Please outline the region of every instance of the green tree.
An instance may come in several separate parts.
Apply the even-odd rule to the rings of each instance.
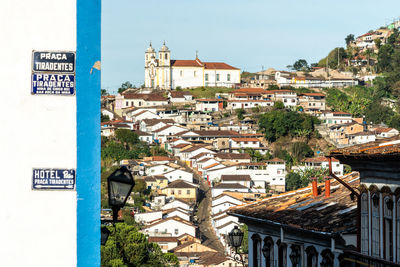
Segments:
[[[156,146],[152,146],[151,151],[151,155],[156,156],[168,156],[168,155],[167,151],[158,145],[154,145]]]
[[[285,184],[286,190],[289,191],[294,190],[307,186],[308,182],[306,185],[301,179],[301,175],[295,172],[291,172],[286,175]]]
[[[240,108],[241,109],[236,109],[237,118],[240,120],[243,120],[244,119],[244,115],[246,112],[244,109]]]
[[[135,185],[133,189],[133,192],[143,193],[147,188],[146,187],[146,181],[145,183],[144,179],[136,179],[135,181]]]
[[[346,36],[345,41],[347,46],[349,46],[351,43],[352,42],[355,40],[354,37],[354,35],[352,34],[350,34]]]
[[[128,129],[118,129],[115,131],[115,135],[116,139],[125,144],[133,145],[139,143],[140,141],[138,135],[134,132]]]
[[[101,96],[105,96],[109,94],[108,93],[106,89],[101,89]]]
[[[280,110],[285,108],[284,103],[281,101],[275,101],[274,104],[274,109]]]
[[[101,122],[106,122],[110,121],[110,119],[108,115],[103,115],[101,112]]]
[[[241,245],[238,251],[240,253],[248,254],[248,226],[246,224],[242,224],[240,227],[241,231],[244,233],[243,238],[242,244]]]
[[[378,54],[378,61],[377,66],[379,71],[383,72],[386,71],[392,71],[391,58],[394,52],[392,45],[388,44],[386,44],[380,47]]]
[[[381,49],[380,48],[382,44],[382,41],[378,38],[374,40],[375,45],[377,49]]]
[[[300,59],[296,61],[293,65],[293,69],[297,70],[295,71],[300,71],[300,70],[304,71],[308,71],[310,68],[306,60],[304,59]]]
[[[118,93],[120,94],[126,90],[132,88],[136,88],[128,81],[127,81],[121,85],[119,89],[118,87]]]
[[[314,152],[306,143],[302,142],[294,142],[291,146],[291,153],[293,158],[297,160],[297,162],[300,162],[302,160],[306,157],[312,157],[314,156]]]
[[[328,56],[322,59],[318,62],[318,66],[321,67],[326,67],[327,64],[329,68],[336,69],[343,61],[347,56],[346,50],[342,47],[338,47],[336,48],[335,48],[329,52]],[[339,64],[338,64],[338,60],[339,60]]]
[[[388,127],[397,128],[395,129],[400,130],[400,114],[395,114],[397,115],[392,116],[389,121],[388,125],[390,126]]]
[[[116,266],[137,267],[141,266],[148,267],[178,266],[179,264],[178,259],[172,253],[164,254],[156,243],[148,243],[146,236],[138,231],[138,229],[134,226],[123,223],[117,223],[115,228],[113,227],[108,227],[111,233],[105,246],[101,246],[101,266]]]
[[[365,115],[367,120],[376,124],[382,123],[388,123],[391,118],[394,114],[394,112],[389,108],[382,105],[379,102],[375,101],[377,102],[372,102],[366,109]]]
[[[318,119],[307,114],[302,113],[298,113],[294,111],[280,110],[273,110],[270,112],[268,112],[260,116],[259,122],[259,126],[265,135],[265,137],[268,141],[273,142],[282,136],[292,135],[296,135],[296,131],[303,130],[308,130],[313,133],[314,129],[314,126],[320,123]]]

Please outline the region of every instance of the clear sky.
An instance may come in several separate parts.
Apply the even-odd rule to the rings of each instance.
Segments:
[[[400,16],[400,0],[337,0],[333,1],[323,0],[209,0],[196,1],[192,0],[141,0],[102,0],[102,87],[110,92],[115,91],[123,82],[128,81],[137,86],[144,84],[144,54],[150,40],[157,51],[165,40],[171,52],[171,59],[194,59],[197,50],[202,61],[221,61],[246,71],[254,72],[269,68],[283,69],[297,60],[304,58],[310,63],[316,62],[327,54],[334,47],[345,45],[344,38],[351,33],[356,36],[389,23]]]

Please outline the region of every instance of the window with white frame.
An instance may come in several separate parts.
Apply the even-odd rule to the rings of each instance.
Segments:
[[[368,211],[368,197],[367,193],[363,193],[361,197],[361,253],[367,255],[368,255],[369,235]]]
[[[379,193],[374,193],[371,198],[372,200],[371,210],[372,224],[371,222],[372,238],[371,242],[372,248],[372,256],[375,257],[380,257],[380,208],[379,210],[380,198],[378,194]]]

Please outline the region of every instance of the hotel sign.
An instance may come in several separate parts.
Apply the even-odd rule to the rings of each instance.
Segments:
[[[33,169],[32,178],[32,189],[35,190],[74,190],[75,188],[76,175],[74,174],[76,173],[74,169],[53,169],[49,168],[43,169]]]

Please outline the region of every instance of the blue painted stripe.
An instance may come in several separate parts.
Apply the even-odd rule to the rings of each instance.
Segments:
[[[100,71],[92,68],[95,62],[100,60],[101,56],[101,0],[77,0],[77,46],[76,69],[76,90],[77,112],[77,172],[76,176],[77,190],[77,266],[100,266],[100,87]]]

